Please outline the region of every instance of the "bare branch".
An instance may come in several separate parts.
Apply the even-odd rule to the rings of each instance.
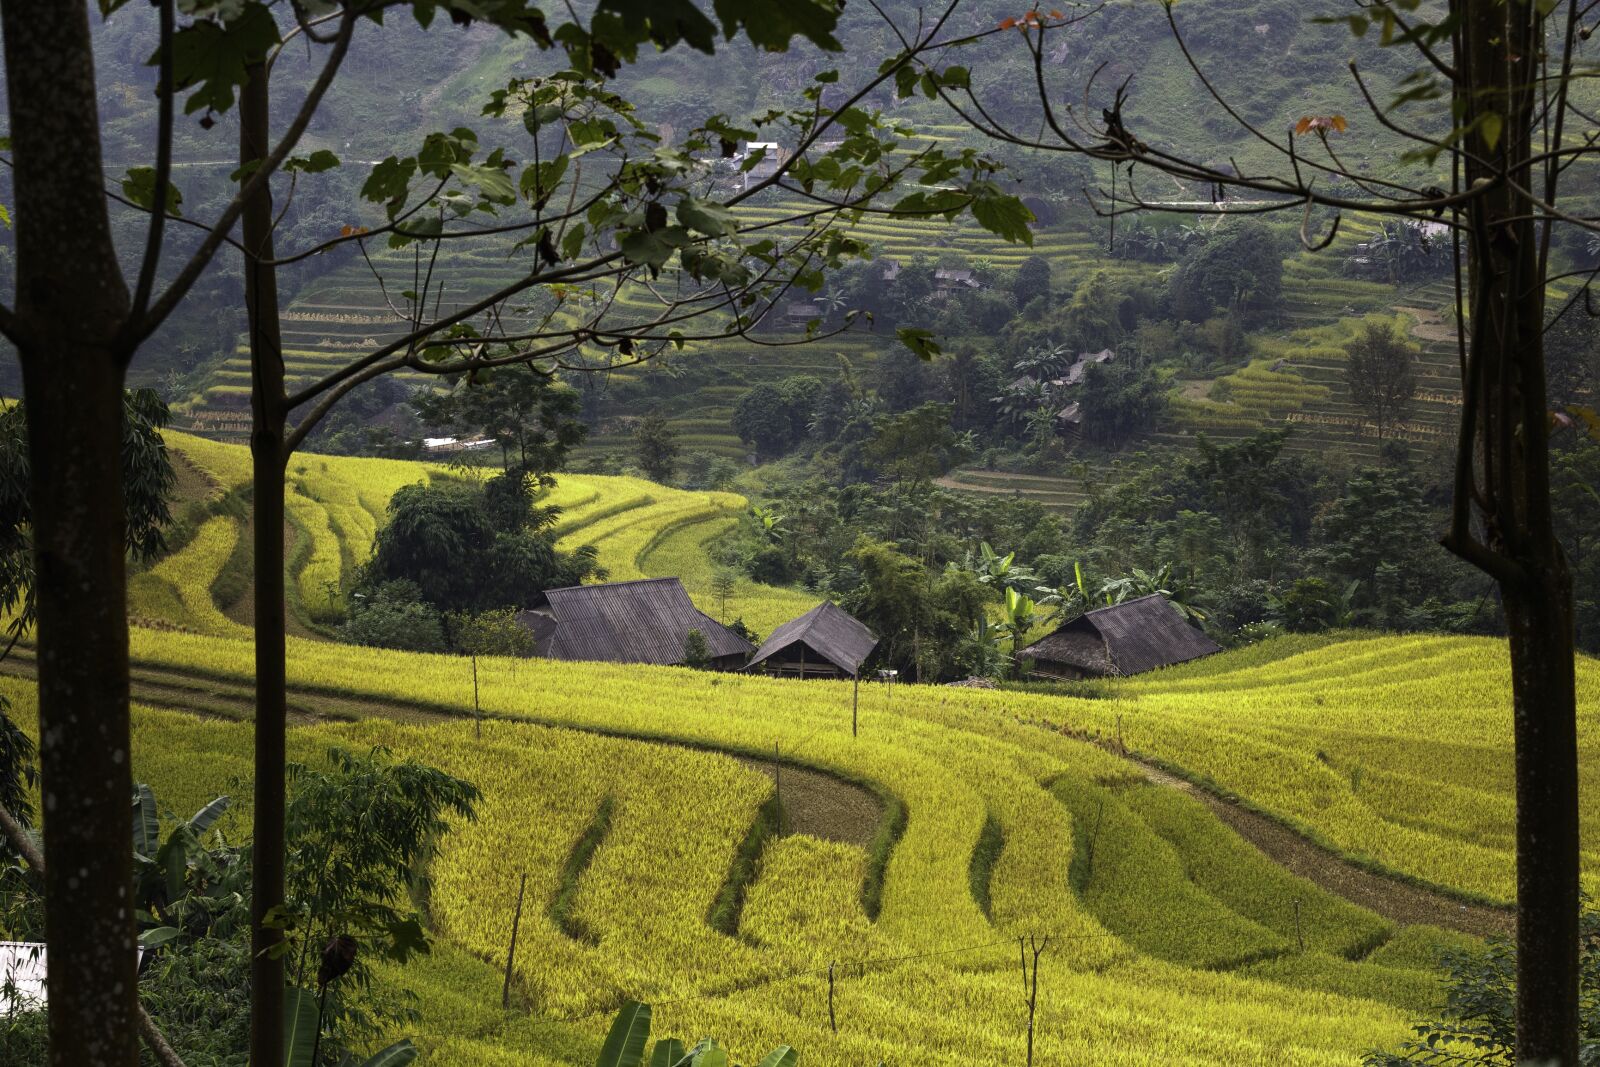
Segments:
[[[147,310],[162,249],[165,223],[168,215],[167,204],[171,180],[174,115],[173,38],[175,31],[175,0],[159,0],[157,157],[152,202],[145,247],[128,321],[129,327],[139,322]],[[130,359],[134,351],[130,346],[126,357]]]

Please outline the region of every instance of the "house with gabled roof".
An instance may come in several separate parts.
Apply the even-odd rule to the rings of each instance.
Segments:
[[[743,667],[754,648],[750,643],[695,607],[678,578],[668,577],[560,588],[546,591],[547,605],[518,615],[518,620],[535,634],[535,655],[559,660],[670,665],[684,664],[690,631],[698,630],[705,640],[713,670],[736,670]]]
[[[1095,677],[1126,676],[1181,663],[1221,651],[1221,646],[1190,623],[1167,598],[1158,593],[1089,611],[1059,627],[1049,635],[1015,653],[1018,660],[1032,664],[1028,671],[1034,679],[1071,680]]]
[[[864,662],[878,644],[878,638],[869,628],[832,602],[824,601],[803,615],[778,627],[756,652],[746,668],[749,672],[796,678],[857,678]]]

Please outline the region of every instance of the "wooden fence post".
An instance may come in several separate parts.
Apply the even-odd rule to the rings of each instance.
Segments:
[[[515,951],[526,885],[526,873],[523,871],[521,878],[507,958],[502,995],[502,1009],[509,1009],[510,1003],[510,988],[512,977]]]
[[[1031,976],[1027,974],[1028,965],[1025,957],[1023,962],[1028,1011],[1027,1040],[1027,1067],[1033,1067],[1035,1021],[1038,991],[1038,967],[1040,958],[1050,942],[1050,938],[1047,934],[1042,941],[1036,941],[1034,935],[1029,934],[1027,939],[1032,958],[1032,967]],[[1019,949],[1022,942],[1019,937]]]
[[[837,1027],[834,1002],[835,982],[834,974],[835,968],[835,961],[830,961],[828,972],[828,1007],[830,1026],[833,1033],[837,1034]]]

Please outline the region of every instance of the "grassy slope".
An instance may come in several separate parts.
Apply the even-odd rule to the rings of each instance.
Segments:
[[[746,936],[732,941],[705,926],[706,907],[767,783],[717,757],[511,723],[489,725],[477,743],[465,723],[415,727],[375,722],[296,730],[292,747],[304,757],[329,744],[386,744],[476,778],[487,791],[481,820],[452,835],[434,872],[433,912],[448,940],[444,950],[399,981],[426,993],[419,1036],[436,1055],[515,1065],[587,1062],[607,1009],[626,993],[660,1001],[658,1027],[687,1036],[714,1031],[748,1056],[784,1039],[804,1048],[808,1062],[828,1065],[952,1056],[1009,1062],[1021,1048],[1014,997],[1014,933],[1051,931],[1057,948],[1045,956],[1040,1043],[1045,1058],[1124,1063],[1353,1063],[1361,1048],[1394,1041],[1428,989],[1428,979],[1351,963],[1363,1001],[1327,994],[1338,960],[1300,960],[1289,978],[1249,979],[1162,961],[1184,955],[1150,943],[1149,932],[1183,928],[1230,960],[1285,942],[1280,922],[1229,908],[1213,874],[1128,894],[1114,922],[1070,883],[1084,823],[1040,782],[1091,790],[1134,776],[1130,766],[1087,744],[1015,721],[1070,702],[1022,695],[902,688],[891,708],[868,691],[859,740],[849,737],[846,687],[619,668],[485,663],[485,709],[597,729],[758,752],[777,742],[804,762],[877,783],[906,801],[911,820],[890,864],[880,919],[868,923],[855,900],[865,856],[861,849],[788,839],[771,849],[748,899]],[[247,728],[141,711],[134,764],[175,810],[189,810],[249,767]],[[536,895],[553,885],[566,854],[606,792],[618,796],[614,825],[581,880],[574,905],[599,945],[570,940],[532,908],[525,911],[517,993],[533,1017],[503,1016],[493,1006],[493,966],[502,954],[517,873],[527,869]],[[296,681],[464,706],[469,697],[452,660],[295,643],[290,655]],[[242,642],[136,631],[135,654],[229,674],[248,669]],[[1005,847],[992,873],[992,920],[969,897],[967,857],[990,818],[1003,828]],[[884,958],[840,985],[838,1038],[817,1009],[826,986],[816,977],[765,983],[797,972]],[[1096,847],[1100,868],[1137,861],[1140,841],[1111,834]],[[1188,834],[1160,821],[1179,856],[1209,847],[1218,828]],[[1285,888],[1248,870],[1234,873],[1247,900]],[[1185,911],[1204,897],[1217,909],[1203,926]],[[1371,919],[1341,917],[1353,934],[1329,943],[1346,946]],[[27,688],[8,682],[12,697],[26,710]]]
[[[601,941],[593,950],[536,926],[519,988],[538,1020],[582,1017],[576,1035],[548,1029],[540,1047],[586,1049],[620,994],[655,997],[672,1032],[726,1034],[744,1051],[790,1039],[824,1065],[953,1054],[1007,1059],[1016,1041],[1012,933],[1052,931],[1060,954],[1046,956],[1047,1022],[1042,1038],[1051,1054],[1105,1062],[1353,1063],[1362,1047],[1391,1042],[1436,994],[1422,967],[1448,936],[1406,930],[1368,956],[1382,923],[1264,865],[1191,803],[1141,784],[1130,764],[1036,721],[1091,734],[1119,714],[1134,749],[1217,779],[1269,809],[1362,854],[1381,850],[1397,820],[1421,812],[1393,866],[1413,858],[1433,868],[1413,871],[1463,891],[1510,881],[1510,852],[1496,846],[1507,790],[1505,670],[1479,641],[1359,636],[1341,641],[1282,641],[1119,686],[1115,700],[1090,701],[1033,694],[902,687],[891,706],[873,686],[864,695],[860,739],[849,736],[848,687],[651,669],[484,661],[480,690],[487,713],[754,753],[780,748],[805,763],[877,784],[905,801],[911,819],[888,867],[882,914],[873,924],[854,909],[865,856],[859,848],[780,842],[752,886],[741,941],[710,933],[704,914],[756,804],[718,763],[668,768],[657,750],[492,722],[480,747],[463,724],[405,727],[379,723],[296,731],[298,749],[382,741],[477,777],[490,793],[485,818],[450,841],[436,875],[436,913],[452,947],[405,982],[491,988],[483,968],[501,957],[514,872],[551,880],[606,789],[628,797],[574,904]],[[292,641],[293,684],[467,709],[471,687],[456,660]],[[249,767],[243,727],[141,712],[135,762],[179,811],[190,808]],[[134,657],[242,680],[250,675],[249,645],[241,641],[135,630]],[[480,1049],[509,1064],[544,1063],[509,1045],[526,1024],[491,1010],[436,1016],[426,1008],[423,1036],[437,1048]],[[836,1042],[819,1013],[817,979],[764,984],[771,978],[841,960],[952,951],[951,957],[880,967],[842,987],[844,1035]],[[1410,773],[1393,794],[1323,785],[1300,804],[1305,775],[1365,752],[1361,739]],[[972,900],[968,859],[992,818],[1006,842],[992,873],[990,917]],[[1293,951],[1285,896],[1304,900],[1309,952]],[[685,1002],[682,997],[739,986],[749,992]],[[1593,708],[1594,664],[1583,663],[1586,707]],[[1592,711],[1584,716],[1584,750],[1593,746]],[[702,779],[720,799],[693,800]],[[666,874],[677,901],[651,880]]]
[[[565,475],[546,500],[566,509],[559,527],[563,549],[594,543],[612,580],[679,576],[703,612],[730,621],[740,617],[762,635],[816,605],[814,595],[740,580],[725,605],[712,595],[707,542],[727,533],[747,504],[738,494],[682,491],[633,478]],[[332,618],[358,567],[369,558],[376,530],[385,520],[388,501],[397,489],[411,482],[450,475],[445,468],[406,461],[301,455],[289,466],[287,501],[294,539],[288,575],[291,603],[298,616],[314,622]],[[248,631],[227,617],[211,595],[232,555],[240,527],[237,519],[225,515],[211,518],[184,549],[134,578],[130,596],[130,614],[144,623],[224,636],[244,636]],[[174,433],[169,438],[172,447],[209,478],[215,494],[249,483],[248,453],[245,448]]]

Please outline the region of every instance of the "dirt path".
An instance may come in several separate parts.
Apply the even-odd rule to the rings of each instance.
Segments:
[[[778,782],[784,815],[783,834],[801,833],[827,840],[865,847],[874,837],[884,812],[884,802],[869,789],[818,770],[785,763],[778,768]],[[129,674],[133,701],[149,707],[235,721],[250,721],[254,711],[254,694],[248,682],[221,680],[150,664],[134,663]],[[412,723],[459,721],[465,716],[458,710],[350,696],[338,696],[291,687],[287,698],[290,726],[373,718]],[[0,665],[0,673],[33,680],[37,671],[32,651],[19,646]],[[774,770],[772,762],[729,752],[744,767],[771,776]]]
[[[1465,903],[1441,893],[1370,871],[1335,854],[1276,821],[1216,795],[1174,775],[1129,756],[1151,782],[1184,791],[1206,805],[1220,819],[1285,870],[1401,925],[1426,924],[1460,931],[1482,937],[1514,935],[1515,917],[1510,910]]]
[[[825,840],[866,847],[872,840],[883,814],[884,803],[869,790],[820,771],[792,765],[783,765],[775,769],[772,763],[736,755],[737,760],[749,769],[775,777],[783,811],[782,834],[805,834]]]

